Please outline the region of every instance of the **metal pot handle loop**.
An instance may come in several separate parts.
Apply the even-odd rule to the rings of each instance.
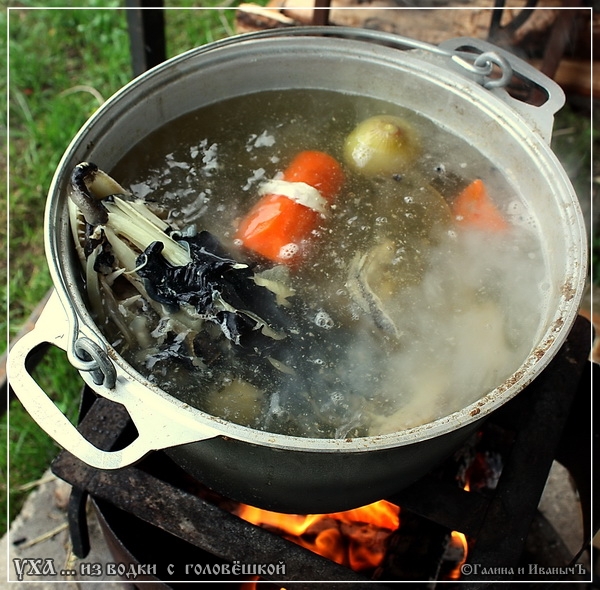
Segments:
[[[105,378],[104,368],[95,377],[89,366],[96,365],[96,360],[84,361],[81,376],[92,389],[107,399],[122,404],[128,412],[138,432],[138,437],[125,448],[115,451],[105,451],[96,447],[85,438],[54,403],[29,373],[28,358],[43,345],[54,345],[63,350],[67,350],[70,322],[55,291],[48,301],[33,330],[26,334],[16,342],[10,350],[8,365],[10,386],[27,411],[40,427],[62,447],[92,467],[103,469],[118,469],[135,463],[151,451],[211,438],[218,435],[219,431],[199,422],[181,410],[176,400],[171,401],[146,393],[146,397],[141,396],[129,377],[111,364],[115,382],[112,388]],[[79,351],[92,357],[101,349],[88,337],[79,338]],[[101,378],[102,384],[94,383]]]
[[[452,59],[466,70],[476,75],[484,78],[482,85],[488,89],[505,87],[509,82],[513,74],[513,70],[508,60],[496,52],[487,51],[478,55],[472,63],[470,63],[459,55],[453,55]],[[494,78],[484,79],[492,73],[494,64],[500,68],[502,75],[498,78]]]
[[[483,40],[466,37],[461,37],[448,40],[441,43],[437,49],[452,53],[452,61],[460,66],[463,74],[473,73],[473,66],[481,65],[485,60],[495,64],[501,69],[501,76],[497,78],[488,78],[489,73],[478,72],[475,77],[482,86],[495,93],[504,102],[524,117],[527,121],[548,144],[550,143],[554,121],[554,116],[565,104],[565,94],[561,87],[553,80],[522,59],[509,52]],[[529,85],[536,87],[545,95],[545,101],[540,105],[534,105],[512,97],[505,89],[514,73]],[[466,51],[467,49],[479,52],[474,54]],[[467,62],[475,57],[471,65]]]
[[[111,389],[115,387],[116,381],[116,371],[113,364],[103,349],[89,338],[82,336],[74,340],[72,353],[69,357],[71,364],[80,371],[86,371],[90,373],[93,381],[96,385],[103,385]]]

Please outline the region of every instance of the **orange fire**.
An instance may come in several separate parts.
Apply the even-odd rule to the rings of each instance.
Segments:
[[[236,509],[236,514],[247,521],[279,533],[283,537],[333,561],[359,571],[377,567],[384,558],[387,540],[390,534],[399,527],[399,507],[384,500],[372,504],[348,511],[329,514],[305,515],[292,515],[268,511],[242,504]]]
[[[468,543],[465,535],[458,531],[451,531],[450,545],[459,552],[460,557],[456,565],[449,574],[449,579],[454,580],[460,579],[462,567],[466,563],[468,552]]]
[[[449,580],[459,580],[461,575],[462,566],[466,563],[468,555],[468,542],[466,536],[461,532],[452,530],[449,543],[451,549],[459,555],[455,566],[449,574]],[[463,487],[464,491],[471,492],[471,484],[468,477]]]

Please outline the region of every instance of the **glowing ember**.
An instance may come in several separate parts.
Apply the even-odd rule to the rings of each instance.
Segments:
[[[292,515],[271,512],[240,503],[235,513],[246,521],[274,531],[283,537],[333,561],[359,571],[377,567],[384,558],[388,536],[399,527],[399,507],[384,500],[363,507],[339,513],[311,515]]]

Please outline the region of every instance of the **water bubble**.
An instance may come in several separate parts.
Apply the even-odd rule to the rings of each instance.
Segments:
[[[514,214],[518,214],[522,213],[523,209],[524,209],[522,205],[519,201],[515,200],[514,200],[510,202],[509,202],[506,208],[508,213]]]
[[[299,250],[299,246],[294,243],[289,243],[283,246],[282,246],[279,252],[279,256],[281,259],[288,260],[292,258],[297,254]]]
[[[328,313],[323,310],[319,310],[316,315],[314,319],[314,323],[319,327],[326,329],[330,329],[334,327],[334,322]]]

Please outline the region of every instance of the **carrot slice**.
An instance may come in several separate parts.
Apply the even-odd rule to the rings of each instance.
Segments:
[[[284,180],[292,182],[303,182],[317,189],[323,197],[331,201],[340,190],[344,180],[344,174],[340,165],[333,157],[323,152],[317,151],[302,151],[294,158],[285,171],[283,176]]]
[[[481,179],[476,179],[463,189],[461,193],[457,196],[452,205],[452,209],[456,220],[459,225],[472,227],[487,231],[496,232],[508,230],[509,225],[507,221],[488,195],[487,188]]]
[[[282,194],[265,194],[242,220],[234,237],[245,247],[277,263],[293,264],[298,261],[301,241],[306,239],[318,225],[322,215],[320,211],[306,204]],[[344,181],[344,175],[340,164],[328,154],[317,151],[303,151],[295,157],[283,174],[283,180],[288,183],[303,183],[317,190],[322,198],[331,203],[341,188]]]

